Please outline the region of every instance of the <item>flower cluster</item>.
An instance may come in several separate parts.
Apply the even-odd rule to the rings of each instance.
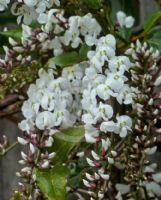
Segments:
[[[22,107],[22,112],[26,119],[21,122],[20,126],[22,130],[27,132],[34,131],[34,126],[40,130],[44,130],[59,127],[65,128],[73,126],[78,119],[79,114],[78,113],[82,110],[79,110],[79,98],[78,96],[81,89],[81,85],[80,81],[83,74],[82,68],[78,65],[76,66],[70,67],[70,69],[65,68],[62,73],[62,77],[54,78],[53,74],[53,70],[49,71],[48,73],[43,70],[40,70],[39,73],[40,78],[36,80],[36,84],[32,84],[29,88],[28,92],[27,92],[29,99],[25,101]]]
[[[124,56],[116,56],[116,41],[113,35],[108,34],[104,37],[101,37],[97,42],[95,51],[88,51],[89,67],[85,71],[85,75],[83,79],[83,85],[84,89],[83,93],[82,106],[84,112],[82,116],[82,120],[85,124],[85,138],[88,143],[95,143],[99,150],[91,151],[92,158],[87,158],[87,161],[91,168],[94,175],[86,174],[86,179],[84,179],[84,183],[89,189],[94,191],[88,191],[92,199],[103,199],[105,190],[101,189],[97,194],[94,189],[102,182],[110,180],[109,167],[114,164],[117,153],[114,149],[110,149],[111,141],[110,137],[114,134],[116,134],[123,138],[125,138],[131,130],[132,126],[132,121],[131,117],[125,114],[120,116],[119,113],[115,113],[115,115],[112,105],[112,101],[119,105],[128,105],[133,104],[133,99],[135,95],[136,90],[130,86],[127,82],[127,78],[124,73],[128,73],[132,65],[128,57]],[[106,166],[103,164],[106,163]]]
[[[83,83],[86,87],[83,93],[82,105],[85,112],[82,117],[83,122],[85,123],[87,127],[92,126],[97,126],[99,123],[100,131],[105,133],[109,132],[113,132],[120,135],[120,136],[125,138],[132,125],[132,122],[129,116],[124,115],[116,117],[116,122],[112,121],[114,111],[110,103],[110,99],[113,98],[120,104],[132,104],[134,95],[133,89],[125,82],[129,79],[123,74],[130,69],[131,65],[130,60],[125,56],[115,56],[115,47],[116,43],[115,39],[112,35],[108,35],[99,39],[96,47],[96,51],[89,51],[88,55],[90,62],[90,67],[86,69],[85,73],[85,77],[83,79]],[[96,136],[91,128],[91,134],[88,127],[88,131],[86,133],[86,138],[91,139],[91,142],[96,140],[93,139],[98,136],[96,133]]]
[[[4,59],[0,59],[0,66],[5,69],[10,69],[14,66],[26,64],[26,65],[35,60],[35,57],[39,58],[39,56],[42,52],[46,53],[53,52],[54,55],[57,56],[63,53],[65,48],[70,45],[72,48],[76,48],[84,42],[91,46],[97,42],[97,39],[101,32],[101,28],[97,21],[93,18],[91,14],[88,14],[82,17],[74,16],[68,19],[64,18],[63,13],[57,10],[53,10],[48,13],[48,22],[40,29],[32,30],[29,26],[22,24],[22,33],[21,42],[16,42],[13,38],[9,37],[9,41],[11,48],[4,46],[5,55]],[[36,52],[36,54],[34,57],[31,56],[32,52]],[[54,26],[51,25],[54,23]]]

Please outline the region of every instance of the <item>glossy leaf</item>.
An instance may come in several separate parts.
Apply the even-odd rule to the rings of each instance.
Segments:
[[[154,26],[157,21],[161,16],[161,11],[157,12],[156,12],[151,15],[145,23],[144,26],[144,32],[146,33],[150,31],[153,26]]]
[[[83,126],[79,126],[79,127],[70,128],[63,130],[62,131],[55,134],[54,140],[54,144],[52,148],[52,151],[56,152],[56,155],[54,159],[54,163],[58,163],[56,162],[62,163],[66,161],[70,152],[73,148],[76,145],[81,141],[84,136],[84,128]]]
[[[66,192],[67,176],[69,175],[69,171],[67,168],[67,167],[60,165],[55,165],[53,169],[46,171],[48,170],[42,170],[36,169],[35,171],[36,175],[36,179],[38,183],[38,185],[43,194],[49,199],[47,200],[65,200]]]

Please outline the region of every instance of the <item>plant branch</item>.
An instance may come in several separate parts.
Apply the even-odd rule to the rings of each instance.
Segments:
[[[0,101],[0,109],[3,109],[16,102],[17,102],[18,99],[19,101],[19,95],[15,95],[17,94],[13,95],[10,95],[5,98],[5,99]]]
[[[17,146],[19,144],[17,140],[16,142],[15,142],[9,146],[9,147],[4,150],[6,151],[0,152],[0,156],[4,156],[5,155],[11,150]]]

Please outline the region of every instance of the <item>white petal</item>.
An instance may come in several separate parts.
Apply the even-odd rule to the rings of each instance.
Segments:
[[[100,126],[100,130],[106,133],[107,132],[113,132],[115,129],[116,125],[113,121],[110,121],[106,122],[102,122]]]
[[[117,14],[117,20],[120,26],[123,27],[125,24],[126,14],[124,12],[120,11],[118,11]]]
[[[126,28],[131,28],[134,24],[135,20],[132,16],[128,16],[127,18],[126,16],[125,23]]]

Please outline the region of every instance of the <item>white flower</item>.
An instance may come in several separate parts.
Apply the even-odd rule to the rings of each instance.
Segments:
[[[116,15],[117,16],[117,20],[120,26],[123,27],[125,24],[126,14],[122,11],[118,11]]]
[[[41,101],[41,105],[43,109],[50,111],[54,110],[56,102],[56,99],[54,98],[56,98],[54,93],[52,93],[48,91],[46,91],[43,95]]]
[[[88,85],[95,87],[99,85],[100,84],[105,82],[106,78],[103,74],[98,74],[96,70],[94,69],[96,68],[90,67],[88,68],[87,68],[85,72],[86,76],[83,77],[83,84],[84,88],[87,88]]]
[[[117,93],[113,92],[112,88],[110,87],[112,86],[108,86],[111,84],[107,85],[105,84],[101,84],[95,89],[97,90],[97,94],[100,98],[104,100],[108,100],[111,96],[114,97],[118,96],[117,95]]]
[[[125,26],[126,28],[130,28],[134,25],[135,19],[131,16],[126,16],[126,14],[122,11],[118,11],[117,14],[117,20],[120,26],[123,27]]]
[[[116,124],[112,121],[104,121],[106,122],[102,122],[100,126],[100,130],[103,132],[107,133],[108,132],[113,132],[116,128]]]
[[[62,109],[59,110],[54,112],[54,119],[55,117],[54,125],[57,126],[62,126],[60,127],[65,128],[73,126],[73,125],[75,121],[75,117],[70,115],[69,111],[67,110],[60,110]]]
[[[132,120],[129,116],[123,115],[121,116],[116,117],[117,121],[117,126],[115,130],[113,131],[116,133],[120,135],[120,137],[124,137],[122,138],[126,137],[126,136],[129,130],[130,132],[131,130],[132,124]]]
[[[99,136],[99,132],[96,128],[91,125],[85,125],[85,136],[86,142],[91,143],[95,143],[96,142],[96,138]]]
[[[55,120],[54,116],[51,112],[47,111],[45,111],[37,114],[35,124],[36,122],[36,127],[41,130],[52,128],[54,126]]]
[[[126,84],[125,84],[118,95],[117,94],[117,98],[116,96],[117,100],[120,104],[124,103],[125,104],[132,104],[133,103],[133,99],[135,96],[135,95],[132,91],[130,87]]]
[[[98,41],[98,42],[97,46],[98,44],[97,48],[100,48],[102,46],[108,46],[115,50],[116,46],[116,40],[114,36],[110,34],[106,35],[105,37],[101,37]]]
[[[22,121],[18,124],[18,125],[21,130],[27,132],[29,135],[30,131],[33,131],[34,129],[34,122],[31,120],[24,120]]]
[[[133,27],[135,20],[132,16],[128,16],[127,18],[126,16],[125,23],[126,28],[130,28]]]
[[[121,73],[119,74],[124,74],[124,72],[129,70],[132,65],[128,57],[124,56],[116,56],[118,57],[114,57],[110,60],[109,61],[109,68],[111,72],[115,72],[119,71]]]
[[[96,117],[97,118],[101,117],[103,120],[107,120],[111,118],[112,118],[113,114],[113,110],[111,106],[106,104],[103,104],[101,101],[99,105],[98,112],[99,112]]]
[[[95,109],[97,104],[96,95],[96,90],[94,89],[92,89],[92,91],[90,86],[86,89],[84,89],[83,94],[83,98],[81,102],[82,104],[83,109],[87,111],[92,110],[90,109],[94,110],[94,107]]]
[[[29,119],[33,117],[38,113],[40,105],[38,104],[40,103],[32,103],[32,102],[28,100],[29,101],[26,101],[23,103],[22,110],[23,115],[28,119]]]

